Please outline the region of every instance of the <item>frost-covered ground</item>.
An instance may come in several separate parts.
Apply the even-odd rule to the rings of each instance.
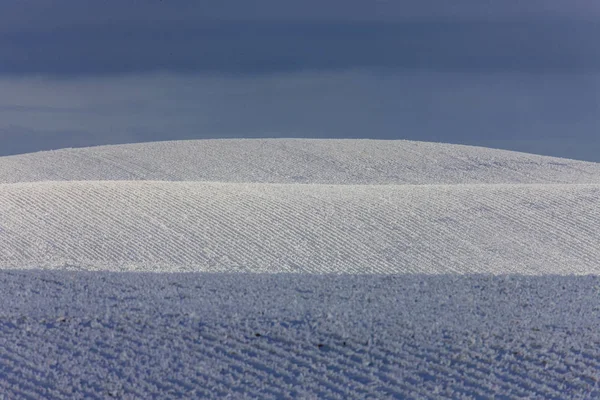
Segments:
[[[591,398],[599,396],[600,344],[599,326],[600,281],[599,277],[547,277],[429,275],[339,275],[83,273],[48,271],[7,271],[0,275],[3,301],[0,323],[0,391],[8,398],[166,398],[226,397],[239,398],[468,398]]]
[[[471,147],[402,141],[318,140],[216,140],[157,143],[58,151],[0,158],[0,398],[18,398],[385,398],[600,398],[600,164]]]

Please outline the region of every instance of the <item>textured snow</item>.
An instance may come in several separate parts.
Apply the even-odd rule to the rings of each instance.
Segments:
[[[328,140],[206,140],[70,149],[0,158],[0,399],[95,398],[453,398],[600,398],[600,164],[473,147],[403,141]]]
[[[430,184],[539,183],[600,184],[600,164],[500,150],[467,146],[409,141],[288,139],[221,139],[162,142],[60,150],[5,157],[0,157],[0,183],[15,183],[36,181],[123,180],[194,181],[257,183],[354,184]]]
[[[600,273],[599,257],[600,231],[600,185],[428,185],[416,186],[394,185],[325,185],[239,184],[172,182],[89,181],[85,182],[47,182],[3,185],[0,194],[1,258],[4,268],[42,268],[166,272],[234,272],[359,273],[396,274],[410,273],[573,274]]]
[[[443,275],[402,275],[398,276],[344,275],[83,273],[48,271],[7,271],[0,276],[4,300],[0,318],[0,392],[10,398],[222,398],[228,395],[234,398],[497,398],[590,399],[600,397],[599,376],[600,365],[599,304],[599,277],[503,277]]]

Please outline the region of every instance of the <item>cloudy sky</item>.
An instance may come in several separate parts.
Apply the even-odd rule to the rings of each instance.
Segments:
[[[297,1],[275,0],[163,0],[3,0],[0,4],[0,155],[64,147],[160,140],[217,137],[349,137],[428,140],[483,145],[600,161],[600,50],[596,43],[600,33],[600,2],[591,0],[417,0],[311,0]]]

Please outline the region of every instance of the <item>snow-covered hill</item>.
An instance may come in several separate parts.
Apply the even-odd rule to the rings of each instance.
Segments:
[[[600,183],[600,164],[486,148],[425,142],[368,140],[252,139],[222,139],[147,143],[60,150],[5,157],[0,157],[0,183],[15,183],[37,181],[121,180],[196,181],[254,183],[357,184],[442,184],[525,183],[562,183],[577,184]]]
[[[377,398],[600,398],[600,238],[600,164],[473,147],[403,141],[325,140],[206,140],[70,149],[0,158],[0,346],[0,393],[12,398]]]

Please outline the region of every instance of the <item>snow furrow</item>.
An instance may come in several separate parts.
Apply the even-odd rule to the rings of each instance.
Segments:
[[[581,274],[598,273],[600,266],[600,185],[528,185],[356,186],[194,183],[186,182],[116,182],[53,182],[3,185],[0,194],[0,208],[8,211],[0,215],[0,264],[5,268],[60,268],[71,265],[95,269],[166,271],[217,271],[335,273],[466,273]]]
[[[594,384],[588,377],[589,371],[578,365],[579,356],[568,355],[575,361],[565,365],[564,356],[559,358],[554,368],[547,368],[530,342],[516,343],[518,349],[529,354],[525,359],[511,355],[516,352],[500,339],[486,339],[486,344],[496,349],[496,354],[508,353],[512,356],[496,362],[487,353],[488,346],[463,345],[460,350],[465,361],[455,359],[448,365],[443,347],[426,337],[411,340],[405,335],[395,339],[389,336],[367,346],[353,341],[346,346],[319,347],[314,343],[302,343],[301,337],[308,333],[302,326],[263,337],[243,339],[249,330],[233,325],[212,327],[204,325],[201,331],[180,316],[153,318],[153,323],[137,329],[134,321],[121,318],[102,321],[105,329],[91,328],[87,321],[75,319],[38,326],[39,334],[47,343],[41,356],[57,361],[50,370],[43,364],[32,364],[26,359],[36,348],[25,344],[17,349],[10,344],[1,351],[0,370],[7,380],[6,394],[22,398],[24,392],[37,399],[52,395],[57,398],[66,398],[74,395],[60,388],[65,385],[76,388],[79,394],[74,397],[101,397],[114,390],[116,397],[130,398],[136,393],[163,395],[167,398],[182,398],[211,387],[224,387],[230,393],[254,397],[294,398],[301,387],[308,395],[342,399],[361,395],[382,398],[419,396],[441,398],[455,398],[459,394],[471,397],[491,397],[495,395],[560,398],[567,393],[593,394]],[[92,367],[89,363],[94,363],[94,375],[88,375],[98,386],[85,384],[78,372]],[[20,327],[2,329],[7,339],[15,337],[24,326],[34,323],[28,320]],[[148,359],[147,363],[135,369],[129,367],[131,359]],[[327,332],[311,332],[329,341],[333,339]],[[169,327],[176,327],[178,339],[173,342]],[[135,353],[134,348],[152,349],[150,353]],[[11,385],[24,379],[31,385]],[[384,366],[390,358],[398,362]],[[16,356],[15,350],[24,356]],[[71,330],[79,333],[74,337]]]
[[[597,276],[561,277],[422,275],[260,275],[162,274],[5,270],[0,276],[4,308],[0,312],[0,377],[0,387],[9,398],[70,398],[139,397],[184,398],[192,396],[216,397],[229,394],[235,397],[291,398],[306,397],[442,398],[475,397],[592,398],[600,394],[597,367],[600,363],[598,327],[600,313],[597,309],[600,283]],[[44,300],[32,303],[32,294],[44,292]],[[559,321],[565,327],[548,325],[550,321]]]

